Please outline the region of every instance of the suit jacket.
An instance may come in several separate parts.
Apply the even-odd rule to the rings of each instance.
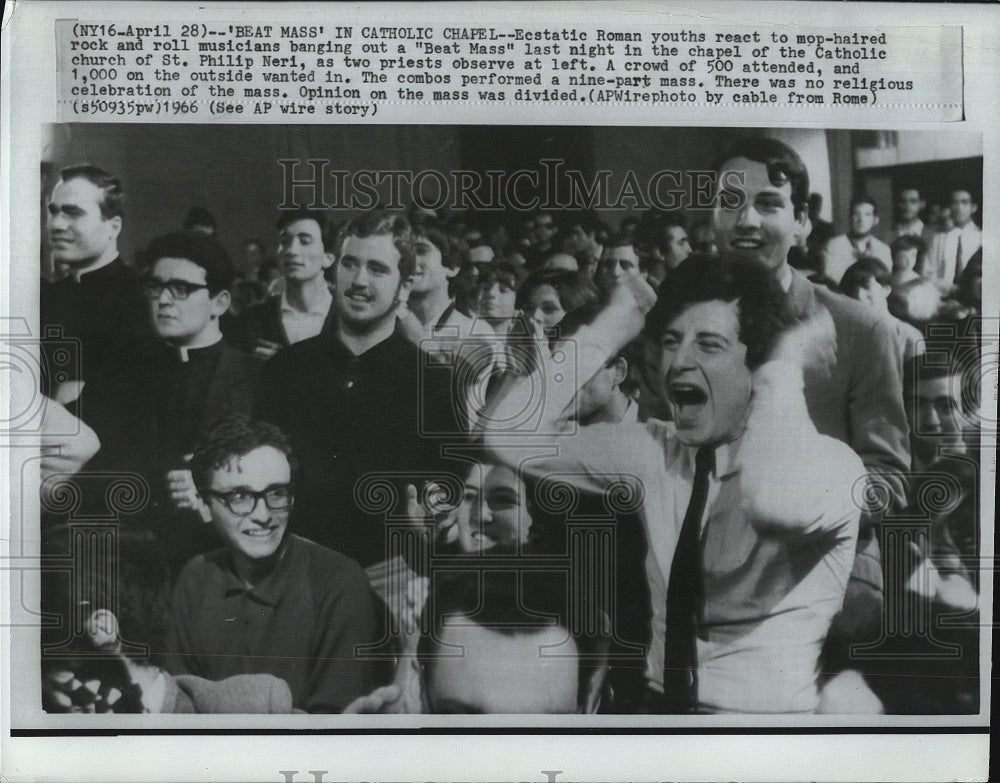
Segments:
[[[897,349],[896,329],[891,321],[852,299],[813,284],[798,271],[792,270],[792,283],[788,293],[794,314],[802,316],[819,303],[831,313],[837,333],[836,362],[831,378],[812,371],[805,374],[805,394],[809,413],[819,432],[847,443],[861,458],[869,472],[880,475],[885,479],[896,509],[906,506],[906,483],[903,475],[909,470],[908,426],[903,399],[902,380],[902,358]]]
[[[887,271],[892,271],[892,264],[891,251],[888,245],[871,235],[865,242],[865,248],[863,253],[859,253],[850,238],[846,234],[836,236],[829,240],[824,250],[825,265],[824,272],[827,276],[839,284],[846,270],[864,254],[878,259],[885,266]]]

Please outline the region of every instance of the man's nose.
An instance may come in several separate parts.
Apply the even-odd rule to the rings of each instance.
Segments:
[[[168,303],[172,303],[174,300],[174,298],[170,291],[168,287],[164,286],[157,300],[160,304]]]
[[[760,216],[753,204],[747,203],[739,213],[737,221],[737,226],[747,228],[757,228],[760,224]]]
[[[65,216],[61,212],[57,212],[48,216],[48,224],[49,228],[59,230],[65,228],[68,223]]]
[[[674,354],[671,364],[672,367],[681,368],[687,368],[695,365],[694,354],[694,342],[685,340],[681,342]]]
[[[270,511],[267,507],[265,500],[261,495],[254,498],[254,505],[249,515],[251,520],[259,524],[266,524],[270,518]]]

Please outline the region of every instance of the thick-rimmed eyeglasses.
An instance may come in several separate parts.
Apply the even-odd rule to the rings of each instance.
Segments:
[[[247,489],[238,489],[225,492],[204,488],[198,489],[201,494],[218,499],[234,514],[241,516],[247,516],[256,508],[258,501],[263,500],[268,510],[277,511],[290,509],[294,503],[294,492],[292,486],[287,484],[268,487],[264,491],[257,492]]]
[[[169,280],[162,280],[149,278],[143,281],[143,291],[147,297],[154,300],[159,298],[165,289],[169,291],[174,300],[185,300],[195,291],[202,289],[208,289],[208,285],[173,279]]]

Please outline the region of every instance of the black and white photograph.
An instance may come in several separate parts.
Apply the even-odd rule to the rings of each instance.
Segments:
[[[44,129],[41,313],[45,423],[63,450],[42,464],[42,563],[42,613],[62,619],[41,634],[42,706],[45,712],[515,714],[682,715],[977,715],[981,712],[979,474],[982,306],[982,151],[977,135],[837,130],[437,126],[327,127],[60,124]]]

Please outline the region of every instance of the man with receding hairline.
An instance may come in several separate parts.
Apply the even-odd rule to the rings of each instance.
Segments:
[[[46,374],[43,380],[45,393],[54,395],[63,403],[75,400],[86,380],[96,377],[113,364],[125,360],[151,332],[136,272],[121,260],[118,249],[118,240],[123,224],[125,195],[118,179],[97,166],[82,164],[64,168],[47,204],[47,237],[56,274],[63,276],[56,281],[42,285],[40,323],[43,329],[47,326],[62,327],[63,336],[80,340],[80,375],[68,378],[59,389]]]

